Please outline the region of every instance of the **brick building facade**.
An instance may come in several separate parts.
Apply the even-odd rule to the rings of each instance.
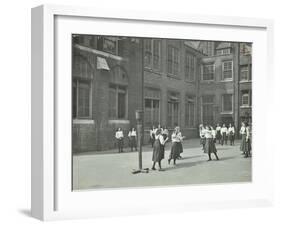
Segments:
[[[234,123],[237,129],[241,121],[250,118],[251,81],[250,71],[251,59],[250,54],[243,54],[240,43],[187,41],[183,40],[136,38],[81,35],[73,35],[73,67],[72,74],[73,78],[72,93],[73,107],[72,111],[73,119],[72,133],[73,151],[75,152],[108,150],[115,147],[114,131],[119,127],[123,128],[125,137],[127,137],[129,127],[136,127],[135,111],[144,108],[144,142],[147,143],[149,139],[149,128],[153,125],[159,125],[166,126],[171,130],[178,124],[181,128],[183,135],[189,138],[198,137],[198,124],[203,123],[208,123],[213,125],[217,123]],[[125,139],[126,146],[129,139]]]

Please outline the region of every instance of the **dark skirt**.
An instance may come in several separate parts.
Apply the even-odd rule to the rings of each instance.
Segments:
[[[240,146],[240,150],[245,153],[246,151],[247,153],[247,145],[246,138],[246,134],[242,134],[242,138]]]
[[[173,142],[172,145],[170,154],[169,159],[177,159],[179,156],[180,152],[182,148],[182,147],[180,142]]]
[[[217,140],[221,140],[221,133],[222,132],[218,131],[216,133],[216,138]]]
[[[231,131],[228,136],[230,141],[233,141],[234,139],[234,135]]]
[[[204,153],[216,153],[217,151],[213,138],[206,138],[206,141],[204,149]]]
[[[200,145],[205,145],[206,141],[206,138],[200,138]]]
[[[183,146],[181,142],[179,142],[179,153],[183,153]]]
[[[158,162],[162,160],[163,158],[164,160],[164,146],[162,145],[161,144],[158,138],[157,141],[156,139],[153,146],[153,150],[152,161],[154,162]]]
[[[136,137],[135,136],[131,136],[129,139],[130,147],[137,147]]]
[[[251,145],[251,141],[249,138],[246,142],[246,149],[247,153],[250,153],[252,149]]]

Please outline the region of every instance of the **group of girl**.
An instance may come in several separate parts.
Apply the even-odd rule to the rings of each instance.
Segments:
[[[227,144],[228,140],[230,141],[230,145],[234,145],[235,135],[235,130],[234,126],[230,123],[228,129],[224,123],[221,128],[220,124],[217,124],[216,129],[216,141],[218,141],[218,143],[222,145]]]
[[[137,150],[137,133],[134,127],[132,127],[128,133],[129,145],[131,149],[132,152],[133,150],[134,148],[136,152]],[[115,137],[117,141],[118,151],[118,153],[122,153],[123,152],[124,140],[124,134],[122,129],[120,128],[119,128],[116,130]]]
[[[219,159],[217,154],[216,143],[216,131],[213,127],[209,125],[205,126],[202,125],[204,124],[200,124],[199,128],[200,142],[204,151],[204,153],[207,153],[209,158],[208,157],[208,161],[211,161],[212,159],[211,154],[213,153],[218,161]]]
[[[161,166],[161,162],[164,158],[165,154],[165,144],[168,142],[169,138],[169,134],[168,129],[164,127],[158,126],[158,128],[152,128],[150,132],[151,141],[153,149],[152,160],[153,164],[151,170],[156,170],[155,165],[156,167],[156,163],[158,163],[159,169],[159,171],[163,171],[162,167]],[[168,160],[169,165],[172,159],[173,161],[174,166],[175,165],[177,159],[182,158],[180,154],[184,151],[183,150],[182,142],[185,137],[183,136],[182,135],[180,131],[180,127],[177,126],[174,130],[171,136],[172,144],[170,154]]]

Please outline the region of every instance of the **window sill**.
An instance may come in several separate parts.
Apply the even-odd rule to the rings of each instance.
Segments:
[[[174,79],[181,80],[181,78],[179,76],[170,74],[166,74],[168,75],[166,76]]]
[[[214,80],[202,80],[199,82],[204,83],[214,83],[216,81]]]
[[[226,82],[233,82],[233,79],[225,79],[223,80],[219,81],[223,83]]]
[[[241,80],[243,81],[239,81],[239,83],[249,83],[253,81],[251,80]]]
[[[251,108],[251,106],[247,105],[242,105],[244,106],[240,106],[240,108]]]
[[[228,111],[224,111],[219,114],[226,114],[230,115],[234,113],[231,111],[232,112]]]
[[[93,124],[96,122],[94,120],[90,119],[74,119],[72,120],[73,124]]]
[[[109,122],[107,123],[112,124],[130,124],[130,121],[126,119],[112,119],[107,121]]]
[[[162,75],[161,71],[159,70],[147,67],[145,67],[144,70],[150,72],[160,75]]]

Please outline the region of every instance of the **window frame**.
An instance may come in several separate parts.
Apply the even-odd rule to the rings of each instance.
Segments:
[[[250,92],[244,92],[246,93],[242,93],[241,96],[241,107],[250,107],[251,106],[250,103]],[[246,95],[247,96],[248,104],[246,105],[247,104],[243,104],[243,99]]]
[[[194,82],[195,80],[196,58],[197,57],[186,50],[185,53],[185,80],[189,82]]]
[[[185,126],[189,128],[195,128],[195,123],[196,125],[195,119],[196,109],[196,105],[195,96],[193,96],[187,95],[185,99]],[[189,103],[193,103],[193,119],[191,120],[190,115],[191,110],[190,112],[190,110]],[[190,120],[191,122],[192,120],[192,124],[190,124]],[[187,113],[188,110],[188,114]],[[186,116],[188,115],[188,117]]]
[[[144,68],[150,69],[156,71],[161,71],[161,57],[162,47],[162,43],[161,39],[145,39],[144,42],[149,42],[150,44],[150,48],[148,49],[146,48],[146,44],[144,44],[144,57],[145,59],[147,51],[149,54],[150,52],[150,57],[148,65],[147,66],[144,59]],[[159,68],[155,67],[154,60],[156,56],[158,57]],[[156,55],[155,51],[156,53],[154,46],[155,48],[155,42],[158,42],[159,47],[158,52]]]
[[[76,91],[76,98],[75,96],[76,104],[76,110],[75,117],[73,117],[73,107],[72,110],[72,119],[92,119],[92,86],[93,88],[92,83],[90,79],[83,79],[76,77],[72,79],[72,88],[74,87]],[[80,116],[79,111],[79,84],[82,83],[87,83],[87,84],[89,87],[89,115],[87,116]],[[73,97],[74,99],[73,93],[73,89],[72,92],[72,108],[73,106]]]
[[[225,60],[227,61],[223,61],[222,64],[222,80],[225,81],[233,81],[233,60]],[[231,61],[231,70],[225,70],[224,66],[226,63],[230,63]],[[231,71],[231,78],[225,78],[224,72],[228,72]]]
[[[233,93],[225,93],[227,94],[222,94],[222,109],[221,113],[224,114],[229,113],[227,114],[232,114],[233,112],[234,105],[233,100]],[[231,95],[231,111],[229,110],[225,110],[224,99],[226,95]]]
[[[215,80],[215,70],[216,72],[215,67],[216,69],[215,64],[216,63],[204,63],[206,64],[202,64],[201,67],[201,81],[206,82],[216,81]],[[213,67],[213,71],[212,75],[213,73],[213,78],[211,79],[204,79],[204,67],[206,66],[211,66]]]
[[[175,77],[179,77],[180,71],[179,72],[180,62],[180,55],[179,48],[176,47],[170,44],[168,44],[167,49],[167,74]],[[171,62],[169,59],[169,52],[170,48],[172,50],[171,55],[172,57]],[[169,63],[170,61],[171,63],[171,73],[169,70]],[[174,69],[177,68],[177,70]],[[177,54],[174,53],[176,52]]]
[[[113,118],[110,114],[111,109],[109,105],[108,112],[108,119],[111,120],[127,120],[128,118],[128,88],[127,86],[118,84],[110,83],[108,87],[109,87],[109,91],[114,88],[115,92],[115,115]],[[118,94],[120,93],[122,93],[118,91],[123,89],[125,89],[125,114],[124,118],[120,118],[118,117],[119,109],[119,105]],[[110,106],[110,101],[109,104]],[[123,88],[120,88],[121,87]]]

